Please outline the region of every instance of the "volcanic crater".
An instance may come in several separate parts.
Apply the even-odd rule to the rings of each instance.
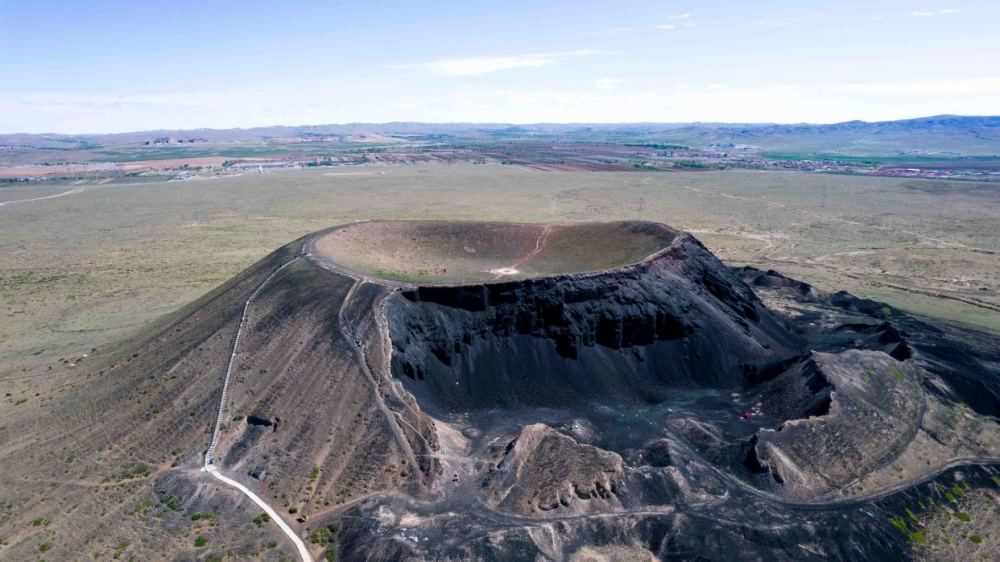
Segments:
[[[123,346],[113,368],[71,403],[116,418],[117,438],[148,447],[150,455],[181,451],[174,466],[155,477],[156,493],[181,497],[185,514],[205,509],[203,461],[206,423],[224,419],[213,465],[275,506],[301,537],[323,537],[307,545],[315,555],[331,551],[340,560],[389,559],[732,559],[894,559],[909,556],[913,542],[891,519],[934,490],[960,480],[967,494],[994,494],[999,450],[1000,352],[996,337],[934,322],[843,293],[828,294],[772,271],[727,267],[690,234],[656,223],[637,221],[557,225],[427,221],[367,221],[326,229],[279,249],[221,287]],[[108,405],[149,393],[165,405],[139,423]]]

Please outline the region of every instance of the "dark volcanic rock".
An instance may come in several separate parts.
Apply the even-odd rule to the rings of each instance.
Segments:
[[[634,266],[594,274],[566,275],[497,284],[406,289],[388,300],[386,312],[394,348],[393,371],[428,411],[455,411],[517,405],[552,405],[584,400],[659,402],[675,387],[696,386],[727,388],[742,384],[746,374],[802,353],[801,344],[761,303],[752,290],[692,238],[684,236],[651,260]]]

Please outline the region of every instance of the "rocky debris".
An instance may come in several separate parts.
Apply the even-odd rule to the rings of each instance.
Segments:
[[[253,415],[249,415],[246,419],[247,424],[250,426],[272,428],[273,431],[277,431],[280,422],[280,418],[276,418],[273,420]]]
[[[670,440],[663,438],[651,440],[645,443],[639,448],[625,449],[622,454],[627,466],[635,468],[663,468],[671,466],[673,458],[671,454],[672,446]]]
[[[815,358],[809,356],[791,366],[775,378],[766,382],[754,391],[755,400],[759,401],[761,412],[783,421],[828,415],[833,398],[834,386],[818,366]]]
[[[858,333],[859,337],[854,340],[854,346],[860,349],[869,349],[883,351],[901,362],[912,357],[912,351],[902,333],[887,320],[877,325],[862,323],[852,323],[844,324],[841,329]]]
[[[523,428],[515,439],[502,448],[494,462],[487,468],[482,485],[484,497],[491,506],[523,515],[537,515],[555,510],[574,512],[606,511],[615,509],[618,504],[617,498],[624,471],[624,464],[620,455],[588,445],[581,444],[543,424],[533,424]],[[600,505],[580,506],[581,502],[595,502]]]
[[[772,270],[763,271],[749,266],[735,268],[735,273],[745,281],[755,288],[781,288],[791,290],[803,296],[818,296],[818,292],[810,285],[804,282],[792,279],[785,276],[776,271]]]

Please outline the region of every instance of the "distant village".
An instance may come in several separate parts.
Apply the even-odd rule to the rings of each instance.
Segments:
[[[178,145],[185,144],[208,143],[208,138],[191,138],[187,139],[177,138],[166,136],[168,137],[159,137],[151,141],[144,141],[143,146],[162,145]]]

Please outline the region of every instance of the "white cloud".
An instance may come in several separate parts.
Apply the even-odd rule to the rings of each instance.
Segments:
[[[604,77],[600,78],[596,81],[596,86],[598,90],[606,91],[610,91],[616,89],[618,84],[622,79]]]
[[[915,11],[910,14],[916,17],[932,17],[940,15],[951,15],[960,13],[962,11],[960,9],[950,8],[941,8],[943,9],[931,10],[927,10]]]
[[[463,58],[444,59],[410,65],[398,65],[393,68],[419,68],[439,75],[452,76],[470,76],[486,74],[510,69],[544,67],[564,62],[571,59],[600,53],[600,51],[585,49],[576,51],[564,52],[533,53],[518,55],[469,57]]]
[[[444,122],[449,121],[530,123],[534,122],[717,121],[740,122],[831,122],[855,119],[879,120],[941,114],[995,114],[1000,104],[1000,77],[965,77],[874,82],[859,80],[843,83],[771,83],[755,85],[687,83],[675,76],[634,78],[630,75],[592,76],[577,87],[514,87],[491,87],[491,82],[469,81],[458,88],[449,81],[418,77],[411,96],[398,96],[398,82],[385,80],[322,84],[312,88],[287,88],[170,92],[119,95],[87,93],[26,91],[0,93],[0,115],[6,116],[0,131],[84,133],[175,128],[186,129],[204,127],[224,128],[274,125],[404,121]]]
[[[973,79],[918,81],[858,83],[841,85],[838,89],[844,92],[880,95],[902,95],[909,96],[920,95],[937,96],[941,95],[968,96],[1000,94],[1000,78],[975,78]]]
[[[666,30],[671,30],[676,29],[676,25],[670,24],[662,24],[657,26],[657,29]]]
[[[690,18],[690,13],[684,12],[686,13],[682,13],[668,16],[668,19],[677,20],[687,19]]]

